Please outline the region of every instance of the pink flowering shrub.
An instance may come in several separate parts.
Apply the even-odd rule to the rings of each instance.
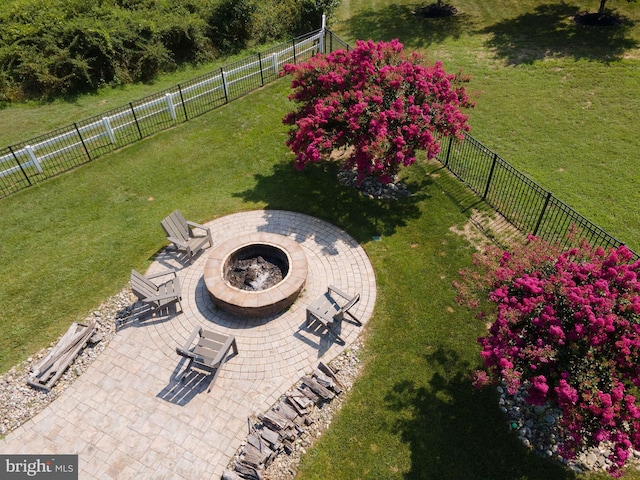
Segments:
[[[326,55],[317,55],[307,62],[296,65],[285,65],[284,72],[293,75],[291,100],[300,105],[283,119],[284,124],[292,125],[287,144],[295,154],[295,166],[300,170],[307,164],[327,160],[335,149],[345,149],[349,154],[343,165],[344,169],[357,168],[359,180],[370,175],[388,183],[401,167],[415,163],[417,150],[425,150],[428,158],[433,158],[441,150],[435,134],[461,137],[463,131],[468,130],[467,117],[460,108],[472,106],[461,83],[465,80],[459,75],[446,74],[440,62],[430,66],[425,65],[422,56],[416,53],[409,57],[404,54],[402,44],[394,40],[390,42],[357,41],[356,49],[336,51]]]
[[[486,336],[479,339],[486,370],[477,373],[475,385],[501,381],[505,383],[510,393],[514,393],[523,385],[527,390],[527,402],[536,405],[551,402],[560,407],[563,413],[560,426],[564,437],[561,453],[567,459],[574,458],[577,453],[606,440],[613,445],[611,474],[618,477],[628,457],[630,448],[640,449],[640,410],[636,397],[640,383],[640,263],[625,246],[608,251],[583,244],[562,254],[539,238],[531,237],[528,244],[513,252],[503,252],[494,247],[474,258],[475,268],[462,272],[463,281],[457,283],[461,299],[477,309],[483,301],[479,293],[488,293],[489,318],[493,321]]]

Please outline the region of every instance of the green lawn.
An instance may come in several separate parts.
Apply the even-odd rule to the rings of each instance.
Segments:
[[[446,175],[430,175],[433,165],[417,164],[404,174],[416,196],[389,204],[365,199],[336,183],[333,169],[322,165],[296,173],[284,143],[286,129],[280,121],[289,108],[286,79],[215,111],[0,201],[0,261],[2,265],[0,299],[0,370],[4,371],[62,334],[73,320],[84,319],[87,313],[126,285],[131,267],[143,270],[166,242],[158,221],[175,208],[200,223],[242,209],[275,208],[299,211],[322,218],[344,228],[364,246],[374,266],[379,292],[375,314],[365,330],[364,372],[326,435],[304,458],[299,479],[572,479],[575,475],[526,452],[506,429],[492,392],[473,390],[468,375],[480,364],[476,340],[485,326],[455,304],[452,283],[459,269],[470,264],[471,246],[449,228],[464,225],[470,200]],[[333,31],[352,43],[357,38],[389,39],[397,37],[410,49],[428,49],[431,60],[442,59],[450,72],[461,68],[473,77],[468,87],[478,105],[471,113],[472,134],[586,216],[640,252],[640,217],[636,162],[640,141],[634,129],[640,89],[639,27],[596,33],[578,30],[565,20],[578,9],[596,8],[596,4],[455,1],[461,12],[456,18],[435,21],[418,19],[411,14],[416,2],[343,0]],[[153,91],[153,86],[142,86],[49,105],[13,107],[0,111],[0,129],[6,144],[106,109]],[[637,21],[638,5],[613,4]],[[182,81],[175,77],[157,82],[158,88]]]

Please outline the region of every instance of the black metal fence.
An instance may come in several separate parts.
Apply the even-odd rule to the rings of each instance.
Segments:
[[[150,136],[158,132],[203,114],[251,92],[278,78],[284,64],[306,61],[317,53],[331,51],[349,47],[325,28],[275,46],[197,78],[104,113],[66,126],[43,135],[0,150],[0,198],[4,197],[90,161],[102,155]]]
[[[568,246],[570,241],[568,236],[572,229],[577,229],[580,238],[584,238],[593,246],[608,248],[621,246],[623,243],[581,215],[572,208],[557,198],[471,136],[465,133],[463,141],[452,138],[442,138],[442,149],[437,159],[450,171],[521,232],[530,233],[553,243]],[[638,254],[634,252],[635,258],[640,258]]]

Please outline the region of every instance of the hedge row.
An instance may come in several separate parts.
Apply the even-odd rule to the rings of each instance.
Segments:
[[[147,81],[161,73],[171,71],[181,64],[210,61],[220,54],[240,50],[252,44],[290,37],[319,28],[322,12],[332,13],[339,0],[15,0],[0,7],[0,102],[16,102],[28,99],[48,99],[95,91],[101,86]]]

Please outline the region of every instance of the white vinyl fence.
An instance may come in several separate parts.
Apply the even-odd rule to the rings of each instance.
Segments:
[[[0,150],[0,198],[80,165],[122,146],[135,142],[176,124],[205,113],[240,97],[278,78],[284,64],[306,61],[316,54],[335,47],[348,48],[346,44],[325,29],[323,23],[323,29],[281,44],[205,75],[95,117],[83,120],[33,139]]]

